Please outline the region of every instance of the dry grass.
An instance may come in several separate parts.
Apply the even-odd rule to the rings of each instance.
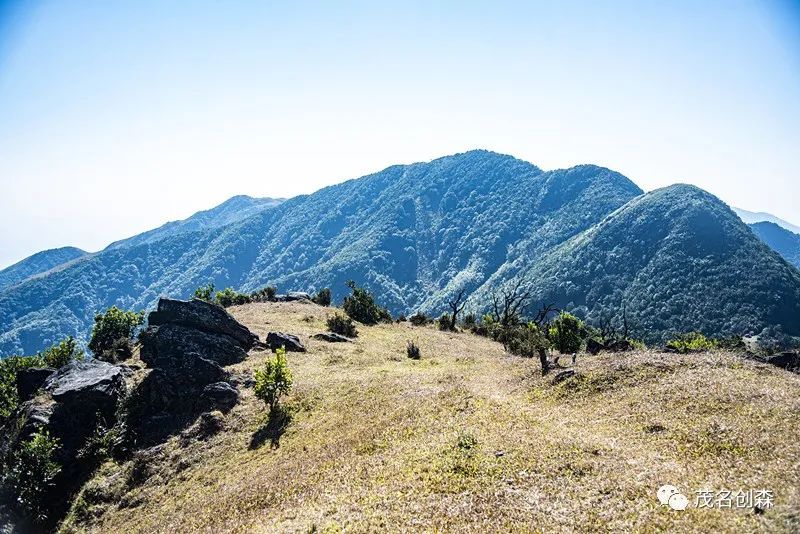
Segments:
[[[85,491],[64,530],[100,532],[333,532],[340,531],[595,532],[599,531],[748,532],[796,532],[800,527],[800,377],[725,354],[680,356],[651,353],[578,357],[579,376],[556,386],[539,376],[536,362],[505,355],[499,345],[479,337],[401,325],[362,327],[354,344],[330,344],[308,338],[325,327],[325,317],[335,311],[308,304],[251,304],[230,311],[263,338],[270,329],[299,334],[310,350],[304,354],[288,353],[296,387],[286,402],[294,417],[276,448],[267,443],[251,451],[251,440],[264,422],[264,407],[243,387],[242,403],[225,417],[226,430],[207,441],[183,444],[175,437],[132,478],[133,465],[106,464]],[[695,489],[773,489],[777,506],[762,515],[737,509],[671,511],[658,505],[654,491],[666,482],[680,487],[693,502]],[[245,377],[264,361],[265,353],[256,353],[232,369]],[[423,352],[420,362],[406,358],[406,341],[415,339]]]

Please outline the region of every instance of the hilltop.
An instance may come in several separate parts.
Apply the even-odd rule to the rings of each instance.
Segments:
[[[287,355],[296,386],[285,402],[293,417],[282,434],[264,434],[265,409],[246,382],[268,353],[253,350],[245,361],[229,367],[241,390],[241,402],[222,419],[221,431],[208,438],[187,440],[179,434],[128,462],[106,461],[84,487],[72,508],[63,532],[172,532],[176,531],[263,532],[448,530],[494,532],[517,530],[574,531],[792,532],[798,529],[800,473],[791,467],[799,461],[800,376],[727,353],[680,355],[643,352],[578,356],[577,376],[554,386],[553,373],[543,378],[535,361],[506,355],[499,344],[468,333],[450,333],[404,323],[362,327],[355,342],[330,344],[309,337],[325,329],[324,319],[336,310],[303,303],[268,303],[233,307],[229,311],[261,337],[274,330],[296,333],[309,351]],[[768,488],[776,492],[775,507],[759,515],[748,509],[694,509],[675,513],[658,504],[655,491],[665,483],[677,485],[694,502],[695,490]],[[412,362],[405,355],[406,340],[418,340],[423,359]]]
[[[42,251],[32,255],[4,269],[0,270],[0,292],[33,276],[44,273],[58,266],[89,254],[85,251],[75,247],[62,247],[58,248]]]

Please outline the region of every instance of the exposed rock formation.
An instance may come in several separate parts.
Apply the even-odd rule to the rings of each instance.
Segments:
[[[297,336],[280,332],[269,332],[266,339],[266,345],[273,351],[280,347],[284,347],[286,351],[293,352],[306,352],[306,348],[302,343]]]
[[[340,342],[349,342],[353,340],[340,334],[329,332],[314,334],[313,338],[319,340],[333,343]]]

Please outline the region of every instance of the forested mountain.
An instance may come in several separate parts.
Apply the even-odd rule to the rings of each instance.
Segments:
[[[768,222],[760,222],[749,225],[755,234],[768,245],[796,267],[800,268],[800,235],[792,232],[774,223]]]
[[[113,304],[130,309],[149,308],[160,295],[187,297],[196,287],[212,282],[219,288],[230,286],[246,292],[274,283],[282,290],[314,290],[330,286],[337,302],[344,295],[348,278],[368,287],[394,313],[418,310],[441,313],[448,299],[463,286],[472,296],[468,307],[481,312],[493,291],[507,281],[523,275],[541,300],[549,299],[595,317],[603,305],[617,311],[624,299],[641,328],[652,328],[657,336],[665,331],[702,328],[711,334],[775,323],[798,330],[790,315],[796,311],[800,274],[760,242],[726,206],[707,193],[683,186],[647,194],[617,172],[591,165],[546,172],[527,162],[487,151],[473,151],[423,163],[393,166],[381,172],[292,199],[228,225],[116,245],[54,273],[24,283],[0,294],[0,354],[30,353],[69,334],[85,338],[95,313]]]
[[[211,209],[198,212],[183,220],[169,222],[155,229],[110,244],[107,249],[138,245],[145,243],[150,243],[175,235],[219,228],[245,219],[263,210],[280,204],[284,199],[260,198],[255,198],[244,195],[239,195],[231,198]]]
[[[88,253],[76,247],[63,247],[39,252],[28,257],[0,271],[0,291],[1,291],[32,276],[46,272],[55,267],[85,255]]]

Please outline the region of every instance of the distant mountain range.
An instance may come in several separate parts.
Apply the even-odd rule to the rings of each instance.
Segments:
[[[12,286],[31,277],[48,271],[54,268],[86,255],[87,252],[75,247],[63,247],[59,248],[42,251],[32,255],[0,271],[0,291]]]
[[[756,235],[769,246],[783,256],[788,261],[800,269],[800,235],[792,232],[772,222],[759,222],[749,225]]]
[[[274,283],[282,290],[314,290],[330,286],[336,302],[348,291],[344,283],[350,279],[369,288],[393,313],[421,311],[440,314],[453,294],[464,286],[470,296],[468,309],[482,313],[497,289],[521,279],[535,297],[530,312],[545,302],[569,309],[593,322],[608,314],[619,318],[622,308],[638,337],[659,341],[675,332],[698,329],[712,335],[754,332],[775,324],[792,334],[800,334],[800,272],[767,246],[723,202],[696,187],[677,185],[646,194],[626,177],[603,167],[588,165],[550,172],[509,156],[478,150],[421,163],[393,166],[375,174],[328,187],[313,194],[281,201],[254,202],[237,197],[210,222],[200,213],[194,222],[171,223],[0,291],[0,354],[31,353],[68,335],[86,338],[95,313],[114,304],[129,309],[149,309],[159,296],[188,297],[196,287],[209,283],[249,291]]]
[[[760,212],[752,212],[737,208],[733,208],[739,217],[746,223],[750,225],[761,222],[769,222],[781,227],[795,234],[800,234],[800,227],[799,227],[768,213]]]

